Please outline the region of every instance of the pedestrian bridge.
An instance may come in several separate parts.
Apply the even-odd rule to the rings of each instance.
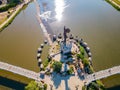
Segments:
[[[104,70],[99,71],[92,74],[89,74],[85,76],[85,85],[88,85],[89,84],[93,81],[105,78],[116,74],[120,74],[120,64],[119,66],[115,66],[111,68]]]
[[[40,74],[33,71],[29,70],[16,66],[6,63],[2,62],[0,62],[0,69],[7,70],[5,71],[13,72],[13,73],[21,75],[26,77],[32,79],[39,81],[42,79],[39,78]]]
[[[33,71],[25,69],[21,67],[16,66],[6,63],[0,61],[0,69],[8,71],[19,75],[24,76],[26,77],[37,81],[41,81],[42,79],[40,77],[40,73],[37,73]],[[85,81],[85,85],[87,85],[91,83],[93,81],[108,77],[116,74],[120,74],[120,65],[118,66],[117,66],[104,70],[99,71],[92,74],[89,74],[85,76],[85,80],[83,81]]]

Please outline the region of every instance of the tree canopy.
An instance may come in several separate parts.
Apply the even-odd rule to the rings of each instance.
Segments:
[[[60,72],[62,67],[62,63],[57,61],[56,60],[53,64],[53,70],[56,72]]]
[[[47,84],[44,84],[44,85],[40,82],[38,83],[34,81],[31,81],[25,88],[25,90],[47,90]]]

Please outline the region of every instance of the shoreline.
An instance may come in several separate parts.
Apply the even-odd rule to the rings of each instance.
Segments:
[[[27,1],[17,6],[16,11],[15,9],[15,13],[14,11],[11,16],[0,25],[0,32],[4,30],[4,28],[5,28],[9,25],[10,25],[17,15],[21,12],[22,8],[30,2],[30,1],[31,0]]]
[[[104,0],[113,6],[116,10],[120,11],[120,5],[115,2],[116,1],[110,0]]]

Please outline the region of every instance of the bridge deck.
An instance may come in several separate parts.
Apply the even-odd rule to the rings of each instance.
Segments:
[[[84,84],[88,85],[90,82],[100,79],[105,78],[112,75],[119,74],[120,74],[120,66],[117,66],[104,70],[99,71],[92,74],[90,74],[85,77],[85,81],[86,83]]]
[[[9,63],[0,62],[0,69],[1,69],[15,73],[26,77],[29,78],[39,81],[40,81],[39,75],[40,74],[33,71],[29,70],[16,66],[8,64]]]

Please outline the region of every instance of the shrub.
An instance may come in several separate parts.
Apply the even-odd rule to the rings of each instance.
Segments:
[[[84,47],[80,46],[80,51],[83,56],[85,53]]]
[[[25,90],[47,90],[47,84],[44,84],[44,85],[40,82],[36,83],[38,82],[32,81],[25,87]]]
[[[73,73],[73,68],[71,67],[67,72],[68,76],[69,75]]]
[[[81,54],[77,54],[77,59],[84,59],[84,55]]]
[[[47,59],[43,61],[44,68],[45,67],[47,67],[49,63],[49,60]]]
[[[47,90],[47,84],[44,84],[44,90]]]
[[[9,0],[9,2],[8,0],[9,4],[5,6],[0,8],[0,12],[2,12],[6,11],[10,8],[14,7],[22,1],[20,0]]]
[[[58,73],[59,72],[60,72],[62,67],[62,63],[57,61],[55,61],[52,66],[54,71]]]
[[[85,67],[89,66],[89,62],[87,58],[84,58],[83,61],[83,63]]]

